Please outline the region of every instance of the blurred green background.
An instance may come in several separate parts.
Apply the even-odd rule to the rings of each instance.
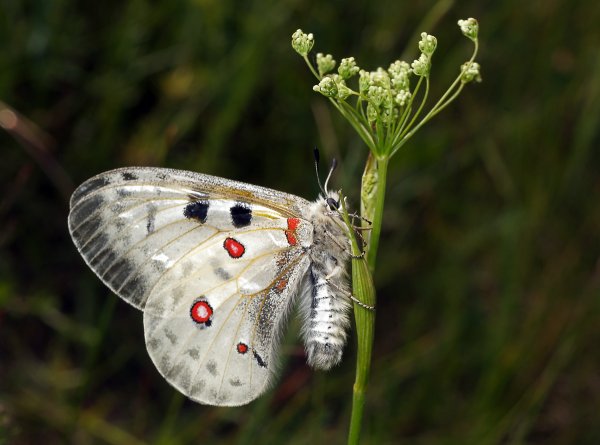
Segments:
[[[442,93],[470,54],[470,44],[460,33],[455,21],[472,16],[479,19],[483,84],[469,85],[457,101],[422,130],[392,162],[376,282],[379,290],[375,349],[362,438],[364,444],[600,444],[600,130],[600,7],[593,1],[355,1],[259,0],[255,1],[193,0],[106,2],[0,0],[0,101],[0,185],[0,443],[151,444],[334,444],[345,443],[354,375],[355,337],[351,338],[342,365],[329,373],[314,372],[306,366],[295,319],[284,342],[281,376],[276,386],[256,402],[241,408],[213,408],[186,401],[159,376],[145,351],[141,314],[110,293],[83,263],[67,232],[68,197],[74,186],[96,173],[126,165],[153,165],[189,169],[267,186],[313,199],[318,190],[311,162],[313,145],[320,146],[323,158],[341,160],[333,183],[344,188],[356,204],[366,149],[321,95],[312,92],[313,78],[289,43],[297,27],[316,35],[315,52],[331,52],[337,58],[354,55],[363,68],[385,67],[399,56],[412,61],[421,30],[439,37],[432,73],[433,98]]]

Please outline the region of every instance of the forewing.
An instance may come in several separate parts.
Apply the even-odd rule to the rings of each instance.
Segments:
[[[286,218],[297,217],[305,213],[309,203],[302,198],[265,188],[197,173],[168,169],[135,167],[114,170],[99,175],[85,182],[72,194],[69,228],[75,244],[89,266],[111,290],[139,309],[143,308],[150,292],[166,270],[184,257],[190,249],[208,242],[224,242],[218,234],[239,229],[233,223],[231,207],[236,204],[251,204],[252,210],[250,226],[270,225],[277,220],[281,227]],[[207,255],[204,260],[192,265],[202,268],[209,264],[211,250],[203,250]],[[190,203],[196,203],[196,207],[190,209]],[[208,221],[208,214],[215,215]]]

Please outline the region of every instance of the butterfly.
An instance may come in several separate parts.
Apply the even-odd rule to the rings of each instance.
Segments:
[[[193,400],[207,405],[238,406],[254,400],[268,388],[275,376],[280,337],[290,311],[297,304],[303,319],[302,335],[309,365],[326,371],[340,362],[347,335],[351,297],[346,266],[350,258],[348,232],[339,212],[340,198],[336,192],[327,192],[314,202],[283,192],[199,173],[162,168],[133,167],[113,170],[95,176],[78,187],[71,197],[68,225],[74,243],[88,265],[115,294],[142,311],[147,350],[158,371],[174,387]]]

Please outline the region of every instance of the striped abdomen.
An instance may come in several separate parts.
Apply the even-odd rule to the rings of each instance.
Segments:
[[[346,332],[349,322],[347,313],[349,308],[348,297],[335,288],[336,283],[335,276],[327,278],[313,268],[308,273],[310,282],[305,290],[307,295],[310,289],[310,297],[305,295],[310,302],[310,307],[303,331],[305,344],[308,357],[308,364],[314,368],[327,370],[338,364],[341,360],[347,336]]]

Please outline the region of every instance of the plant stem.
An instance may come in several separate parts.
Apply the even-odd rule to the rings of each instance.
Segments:
[[[362,198],[375,201],[368,203],[362,202],[361,209],[374,209],[372,217],[372,230],[369,238],[367,260],[360,258],[352,258],[352,286],[354,297],[366,305],[376,307],[376,293],[372,277],[379,241],[385,193],[388,158],[376,159],[377,179],[377,187],[374,193],[365,193]],[[357,337],[357,362],[355,382],[353,388],[353,399],[348,441],[348,445],[355,445],[359,443],[366,391],[369,379],[374,333],[375,311],[355,304],[354,309]],[[361,251],[355,237],[352,233],[351,242],[353,255],[358,255]],[[344,206],[345,221],[350,229],[351,225]]]
[[[373,274],[375,267],[381,229],[385,195],[388,161],[388,157],[383,157],[376,160],[378,166],[376,166],[378,175],[377,188],[374,198],[375,199],[374,206],[371,204],[374,208],[371,233],[370,234],[366,257],[370,272]],[[367,207],[363,203],[363,208]]]
[[[353,396],[351,417],[348,440],[348,445],[359,445],[360,434],[366,390],[369,377],[374,334],[375,314],[374,310],[367,309],[355,304],[354,309],[358,345],[357,352],[357,362],[355,382],[353,388]],[[352,259],[352,279],[355,298],[368,305],[374,307],[376,298],[372,277],[365,259]]]

